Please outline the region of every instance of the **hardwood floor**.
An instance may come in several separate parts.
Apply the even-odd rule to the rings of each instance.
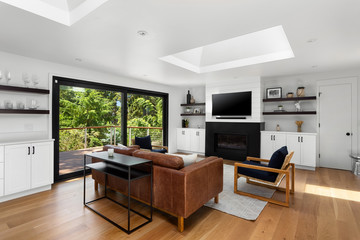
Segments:
[[[177,218],[155,210],[152,222],[130,235],[121,231],[82,205],[82,191],[83,183],[82,179],[54,184],[52,190],[17,199],[0,204],[0,239],[82,239],[142,239],[230,239],[359,239],[360,233],[360,177],[354,176],[351,172],[321,168],[317,168],[316,171],[296,170],[296,177],[295,195],[291,195],[289,208],[268,204],[256,221],[249,221],[226,214],[206,207],[202,207],[185,221],[185,231],[181,233],[177,231]],[[105,205],[104,210],[118,218],[117,212]],[[87,177],[88,189],[89,193],[93,192],[92,179]],[[284,193],[275,193],[274,198],[284,197]],[[225,163],[232,164],[231,160]]]

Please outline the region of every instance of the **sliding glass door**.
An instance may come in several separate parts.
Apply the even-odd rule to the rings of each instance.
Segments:
[[[83,157],[85,153],[101,150],[103,145],[110,144],[115,145],[119,143],[126,145],[131,145],[135,136],[143,136],[150,135],[154,144],[160,145],[167,144],[167,102],[168,98],[167,94],[150,92],[148,91],[101,84],[58,77],[53,77],[53,136],[55,139],[55,170],[54,174],[55,180],[66,179],[82,175],[83,166]]]

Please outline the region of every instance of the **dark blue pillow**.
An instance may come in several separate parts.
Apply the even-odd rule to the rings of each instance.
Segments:
[[[266,181],[273,182],[275,181],[278,175],[277,173],[273,173],[261,170],[253,169],[248,168],[238,167],[238,173],[244,175],[251,177],[258,178],[256,179],[261,179]],[[248,161],[244,161],[243,163],[248,165],[261,166],[266,167],[266,166],[261,164],[258,162]]]
[[[168,151],[165,149],[153,149],[150,151],[154,152],[161,153],[165,153]]]
[[[271,157],[270,161],[268,165],[268,167],[274,168],[281,169],[282,166],[286,156],[288,153],[287,147],[285,146],[283,146],[283,147],[274,152],[272,156]]]
[[[135,137],[135,145],[139,145],[141,147],[139,148],[148,149],[152,150],[151,140],[150,135],[149,136],[143,137]]]

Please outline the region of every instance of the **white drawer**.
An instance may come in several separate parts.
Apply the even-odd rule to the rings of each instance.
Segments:
[[[4,194],[4,180],[2,179],[0,179],[0,196],[3,196]]]
[[[3,179],[4,177],[4,163],[0,163],[0,179]]]
[[[4,162],[4,146],[0,146],[0,163]]]

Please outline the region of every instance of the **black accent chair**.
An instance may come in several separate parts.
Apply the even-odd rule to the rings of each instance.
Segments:
[[[148,136],[144,137],[135,137],[135,139],[133,139],[133,144],[136,145],[140,146],[141,149],[145,149],[149,150],[153,152],[163,153],[167,153],[168,151],[168,147],[166,146],[156,145],[152,145],[151,142],[151,138],[149,134]]]

